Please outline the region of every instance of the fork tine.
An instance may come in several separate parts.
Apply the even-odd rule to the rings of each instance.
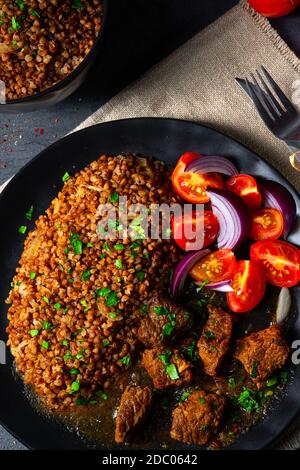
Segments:
[[[267,89],[263,90],[258,82],[258,81],[254,75],[255,74],[251,74],[251,77],[254,83],[259,91],[264,97],[264,101],[269,110],[274,118],[278,117],[282,117],[282,116],[285,112],[285,111],[280,105],[275,98],[272,93],[271,90]],[[264,86],[264,81],[263,84]]]
[[[277,84],[270,74],[264,66],[261,67],[261,68],[266,78],[267,78],[275,93],[287,110],[290,109],[294,109],[292,110],[296,111],[296,109],[292,103],[287,97],[280,87]]]
[[[259,69],[257,69],[256,72],[264,88],[269,101],[277,113],[279,117],[282,117],[286,111],[281,104],[276,98],[270,88],[268,84],[262,75]]]
[[[274,121],[272,115],[268,112],[270,111],[266,110],[256,92],[255,87],[246,77],[245,83],[246,83],[247,92],[250,97],[254,103],[259,114],[262,119],[266,125],[270,128],[271,128],[272,124]]]

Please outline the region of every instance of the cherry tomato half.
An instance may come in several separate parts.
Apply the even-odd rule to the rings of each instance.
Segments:
[[[300,4],[300,0],[249,0],[249,4],[259,13],[265,16],[270,17],[278,17],[286,15],[290,13]]]
[[[224,188],[229,190],[235,193],[242,198],[247,205],[251,209],[257,209],[261,206],[262,202],[262,197],[257,185],[256,181],[251,175],[239,174],[241,175],[236,175],[229,178],[224,184]]]
[[[262,208],[252,212],[252,217],[251,238],[255,240],[275,240],[279,238],[282,234],[284,229],[284,222],[282,213],[278,210],[273,208]]]
[[[185,172],[187,165],[202,155],[192,152],[187,152],[181,156],[174,170],[171,178],[173,186],[178,195],[187,201],[193,203],[203,204],[209,201],[209,198],[206,193],[206,189],[209,187],[222,189],[223,183],[223,178],[221,174],[217,173],[197,174],[198,173]]]
[[[291,244],[287,242],[279,240],[262,240],[253,244],[250,249],[250,256],[251,260],[256,260],[262,262],[269,282],[274,285],[282,287],[291,287],[299,283],[300,277],[300,250]]]
[[[172,231],[175,242],[185,251],[194,250],[199,250],[207,247],[216,241],[219,231],[219,223],[217,218],[212,211],[207,210],[203,211],[198,211],[194,210],[186,214],[185,213],[181,216],[174,216],[172,220]],[[196,235],[192,236],[196,231],[197,227],[201,227],[202,235],[199,239],[200,244],[198,244]]]
[[[189,273],[194,279],[200,282],[207,281],[210,283],[215,283],[224,281],[232,279],[232,277],[235,271],[237,262],[234,254],[231,250],[227,249],[222,249],[209,254],[204,257],[195,264]]]
[[[266,276],[263,267],[259,262],[246,260],[242,260],[237,262],[237,267],[230,286],[234,289],[234,292],[230,292],[226,294],[229,307],[233,312],[240,313],[245,313],[255,308],[260,302],[265,294],[266,286]]]

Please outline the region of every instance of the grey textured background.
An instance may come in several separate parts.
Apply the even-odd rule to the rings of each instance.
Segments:
[[[121,89],[139,76],[152,65],[161,59],[231,7],[236,4],[238,0],[157,0],[114,0],[111,5],[105,42],[105,50],[94,67],[86,83],[72,97],[55,107],[33,113],[10,115],[0,113],[0,183],[5,181],[42,150],[70,131]],[[299,35],[300,15],[299,11],[291,16],[272,22],[278,31],[296,52],[300,55],[300,39]],[[0,427],[0,450],[25,449],[20,443]]]

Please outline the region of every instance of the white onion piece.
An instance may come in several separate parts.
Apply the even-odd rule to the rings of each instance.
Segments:
[[[276,321],[278,324],[281,323],[286,320],[290,311],[292,302],[290,291],[288,288],[283,287],[280,292],[277,303],[276,314]]]

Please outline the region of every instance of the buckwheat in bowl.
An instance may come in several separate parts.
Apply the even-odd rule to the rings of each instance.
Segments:
[[[1,105],[1,111],[12,110],[34,109],[37,104],[54,103],[66,97],[76,89],[82,82],[99,49],[106,12],[107,0],[52,0],[48,1],[28,0],[20,0],[14,1],[0,0],[0,79],[5,87],[5,103]]]

